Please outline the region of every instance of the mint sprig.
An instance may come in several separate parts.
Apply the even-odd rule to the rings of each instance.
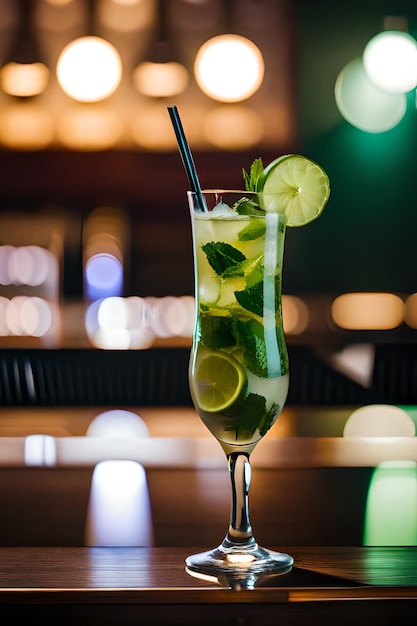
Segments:
[[[243,168],[242,170],[245,187],[246,191],[251,191],[256,192],[257,190],[258,182],[263,172],[264,168],[263,163],[261,158],[256,158],[253,162],[250,167],[249,175]]]

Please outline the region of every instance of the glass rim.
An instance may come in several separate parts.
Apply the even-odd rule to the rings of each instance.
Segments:
[[[259,193],[257,192],[251,191],[247,191],[240,189],[217,188],[208,188],[206,189],[202,189],[201,192],[203,194],[224,193]],[[187,190],[187,194],[192,195],[194,196],[199,194],[196,192],[191,190]]]
[[[246,190],[242,189],[236,189],[214,188],[210,188],[208,189],[204,189],[199,192],[203,195],[224,194],[231,194],[254,195],[260,195],[275,196],[278,194],[275,192],[251,191]],[[187,190],[187,195],[191,197],[195,197],[199,195],[196,191]]]

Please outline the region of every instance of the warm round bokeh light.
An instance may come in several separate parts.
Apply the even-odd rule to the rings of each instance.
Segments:
[[[12,96],[21,97],[31,97],[41,94],[45,89],[47,85],[50,73],[48,68],[42,62],[26,63],[9,62],[2,68],[0,76],[1,80],[1,85],[4,92]]]
[[[341,328],[348,330],[387,330],[396,328],[402,324],[404,320],[404,303],[402,299],[395,294],[389,293],[349,293],[343,294],[335,298],[331,306],[331,315],[334,323]]]
[[[229,104],[216,107],[206,114],[203,124],[203,132],[207,141],[212,145],[225,150],[230,150],[250,148],[260,142],[264,134],[264,123],[262,117],[255,110],[243,105]]]
[[[168,151],[176,148],[176,140],[169,117],[166,113],[166,109],[165,105],[161,106],[157,103],[142,108],[131,116],[131,132],[133,141],[139,146],[150,150],[163,151]]]
[[[295,335],[302,334],[308,327],[310,317],[308,308],[305,302],[299,297],[288,295],[282,295],[282,302],[283,322],[285,333],[289,335]]]
[[[170,97],[178,94],[182,92],[186,89],[188,82],[188,73],[184,66],[177,62],[156,63],[150,62],[143,62],[136,67],[132,75],[132,80],[135,87],[139,93],[149,97]]]
[[[104,103],[92,104],[75,104],[64,112],[57,118],[56,132],[59,141],[66,147],[78,150],[102,150],[110,148],[118,143],[122,138],[124,129],[121,119],[117,111],[113,110]]]
[[[146,29],[152,21],[156,3],[152,0],[108,0],[98,3],[97,9],[99,20],[104,27],[116,31],[129,34],[135,31]]]
[[[404,316],[405,322],[410,328],[417,329],[417,293],[413,293],[408,296],[405,302],[405,312]]]
[[[55,131],[52,117],[48,111],[38,103],[33,101],[26,101],[3,107],[0,122],[0,142],[4,145],[13,149],[30,150],[36,150],[46,148],[53,142]]]
[[[60,54],[57,65],[57,76],[59,84],[65,93],[75,100],[82,102],[94,102],[102,100],[111,95],[117,88],[120,82],[122,74],[122,65],[119,53],[110,43],[98,37],[92,36],[79,38],[69,43]]]
[[[262,54],[256,45],[247,38],[237,35],[220,35],[205,42],[198,51],[195,60],[194,69],[196,80],[201,90],[213,99],[224,102],[238,102],[247,99],[257,91],[262,83],[264,75],[264,62]]]

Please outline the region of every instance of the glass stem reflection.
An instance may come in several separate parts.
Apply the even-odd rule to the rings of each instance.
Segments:
[[[227,534],[221,546],[226,549],[244,547],[247,549],[256,548],[257,545],[253,536],[249,515],[248,498],[251,479],[251,468],[248,453],[233,452],[227,456],[232,488],[232,501],[230,523]]]

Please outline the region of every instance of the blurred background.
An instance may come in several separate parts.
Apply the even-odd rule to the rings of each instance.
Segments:
[[[164,345],[190,346],[194,315],[193,276],[190,222],[186,198],[187,182],[166,107],[177,104],[203,187],[242,187],[242,168],[248,169],[254,158],[261,157],[265,164],[283,153],[298,152],[318,161],[329,174],[333,193],[319,221],[300,229],[288,229],[284,265],[284,319],[289,345],[313,346],[330,355],[353,344],[414,344],[417,325],[415,172],[417,161],[416,61],[417,9],[412,1],[355,1],[341,7],[327,1],[285,0],[0,0],[0,348],[64,348],[130,350]],[[380,63],[383,81],[408,68],[412,78],[400,85],[381,84],[365,70],[365,48],[387,31],[403,35],[411,46],[406,62],[391,52]],[[208,46],[214,43],[225,46],[215,53]]]
[[[290,390],[285,408],[255,463],[254,517],[261,540],[276,545],[278,519],[283,543],[356,544],[363,540],[365,503],[374,468],[384,462],[400,462],[391,498],[383,494],[384,512],[374,518],[385,521],[388,507],[410,521],[410,537],[395,525],[388,543],[417,544],[415,428],[417,421],[417,283],[416,234],[417,116],[417,6],[415,1],[235,0],[0,0],[0,485],[4,507],[2,534],[4,544],[75,545],[82,544],[93,469],[101,459],[142,461],[148,472],[156,545],[186,545],[218,541],[227,515],[229,488],[224,456],[195,414],[188,389],[187,369],[195,313],[191,230],[186,195],[188,184],[167,110],[171,104],[178,107],[203,188],[243,186],[242,170],[260,156],[266,164],[281,154],[299,152],[319,162],[328,173],[333,191],[321,219],[299,229],[287,229],[284,260],[283,315],[291,368]],[[341,439],[354,407],[377,404],[371,426],[355,433],[367,441]],[[398,489],[403,461],[410,467],[412,493]],[[93,424],[103,411],[113,430],[103,436]],[[380,446],[375,434],[404,438],[402,445]],[[395,409],[390,430],[383,431],[385,407]],[[201,471],[201,459],[215,460],[214,476]],[[133,431],[125,426],[123,409],[133,410]],[[274,499],[280,512],[270,514]],[[146,447],[139,442],[149,429]]]

